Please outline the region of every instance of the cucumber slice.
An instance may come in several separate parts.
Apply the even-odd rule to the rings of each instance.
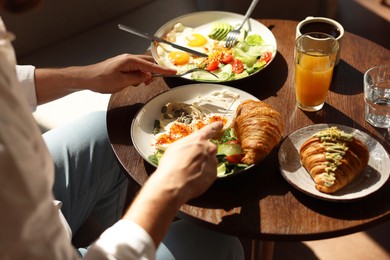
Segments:
[[[235,155],[236,154],[243,154],[243,152],[242,148],[240,144],[219,144],[217,154],[223,154],[227,156]]]
[[[225,175],[226,173],[226,164],[224,163],[222,163],[218,165],[217,168],[217,177],[221,177]]]

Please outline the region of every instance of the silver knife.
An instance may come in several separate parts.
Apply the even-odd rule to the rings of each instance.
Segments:
[[[167,44],[168,44],[177,49],[179,49],[189,53],[194,54],[201,57],[208,57],[208,55],[204,53],[199,52],[173,43],[165,40],[161,38],[154,36],[152,36],[146,33],[142,32],[138,30],[122,24],[118,24],[118,28],[125,31],[136,35],[147,39],[153,41],[161,42]]]

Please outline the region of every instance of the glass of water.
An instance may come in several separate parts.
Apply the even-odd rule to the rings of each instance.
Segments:
[[[365,112],[365,120],[372,125],[376,127],[383,128],[390,128],[390,64],[386,65],[378,66],[374,67],[365,72],[364,77],[364,90]]]

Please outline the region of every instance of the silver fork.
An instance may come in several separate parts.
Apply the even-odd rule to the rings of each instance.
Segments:
[[[239,28],[233,30],[229,32],[226,38],[225,47],[230,48],[231,48],[235,46],[240,35],[240,31],[243,26],[248,19],[251,14],[256,6],[259,0],[253,0],[246,13],[243,21],[239,27]]]
[[[212,75],[217,78],[219,77],[215,74],[207,70],[200,68],[194,68],[192,69],[191,69],[179,74],[172,74],[168,75],[164,74],[154,74],[151,76],[156,77],[179,77],[192,73],[196,71],[203,71],[208,73]]]

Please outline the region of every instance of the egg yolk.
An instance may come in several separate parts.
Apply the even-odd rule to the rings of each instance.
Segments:
[[[174,65],[184,65],[190,62],[190,57],[188,53],[182,52],[171,52],[170,54],[169,52],[168,58],[172,61]]]
[[[199,47],[205,45],[207,43],[207,39],[204,36],[200,34],[194,34],[187,36],[186,39],[188,43],[189,46],[195,47]]]

